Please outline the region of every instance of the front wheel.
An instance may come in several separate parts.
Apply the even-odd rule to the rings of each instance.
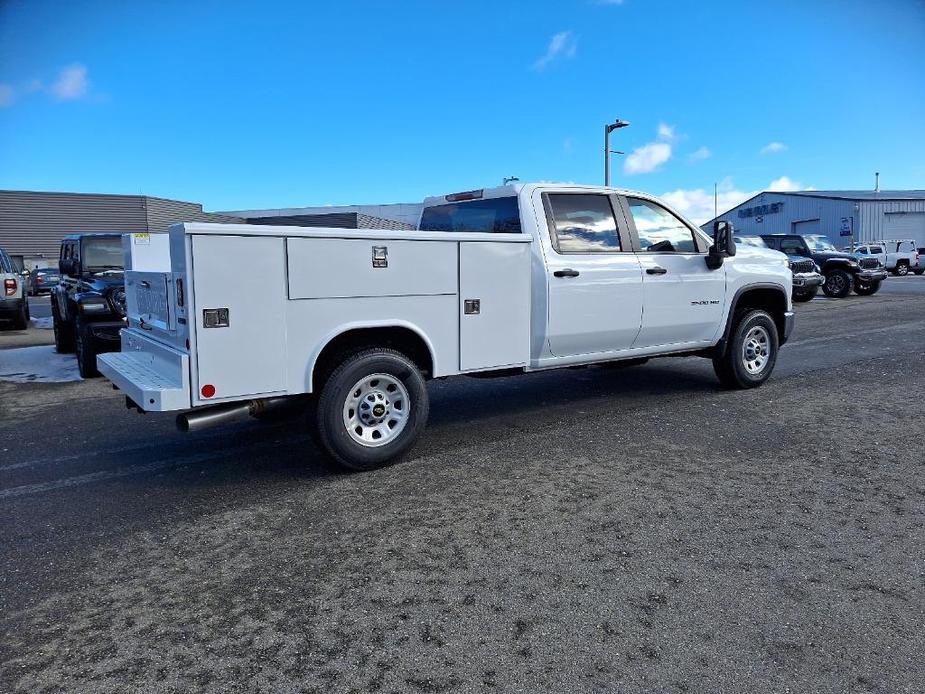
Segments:
[[[401,353],[390,349],[368,349],[350,356],[335,369],[322,388],[316,411],[317,433],[323,446],[337,462],[352,470],[371,470],[396,460],[413,445],[426,424],[429,410],[429,400],[424,378],[414,363]]]
[[[800,291],[794,291],[792,295],[792,300],[795,302],[807,302],[816,297],[818,291],[818,287],[812,287],[814,288]]]
[[[56,303],[52,301],[52,312],[54,339],[56,352],[61,354],[74,353],[74,336],[73,329],[68,325],[64,323],[61,317]]]
[[[89,325],[82,319],[78,317],[76,325],[76,336],[75,349],[79,372],[80,376],[85,379],[95,377],[99,375],[96,363],[97,352],[92,332]]]
[[[880,289],[882,281],[864,282],[859,281],[854,288],[855,293],[861,296],[867,296],[875,294]]]
[[[852,291],[853,279],[851,274],[844,270],[836,269],[826,274],[823,286],[823,291],[826,296],[833,298],[844,298]]]
[[[728,388],[745,389],[760,386],[770,375],[775,365],[779,346],[779,342],[776,324],[767,312],[759,310],[750,310],[737,316],[724,355],[713,359],[714,370],[721,383]]]

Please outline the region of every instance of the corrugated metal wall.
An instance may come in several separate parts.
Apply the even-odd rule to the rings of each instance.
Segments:
[[[885,216],[890,213],[909,212],[925,212],[925,200],[908,200],[904,201],[882,201],[860,202],[861,227],[864,234],[862,241],[874,241],[884,239],[884,226]]]
[[[77,232],[106,231],[143,232],[148,230],[143,196],[133,196],[12,191],[0,191],[0,246],[11,255],[58,257],[59,242],[64,235]]]
[[[147,217],[147,230],[152,233],[166,232],[171,224],[183,222],[243,223],[243,218],[220,214],[204,212],[200,204],[159,198],[146,197]]]
[[[40,257],[53,260],[58,257],[60,241],[66,234],[99,231],[140,232],[165,232],[171,223],[189,221],[242,222],[242,218],[205,212],[199,204],[144,196],[16,191],[0,191],[0,247],[12,255],[35,258]]]

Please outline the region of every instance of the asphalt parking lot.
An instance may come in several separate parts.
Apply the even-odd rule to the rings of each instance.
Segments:
[[[327,465],[298,426],[244,421],[192,434],[178,433],[169,414],[136,415],[103,380],[56,384],[0,384],[0,690],[15,692],[328,692],[923,692],[925,684],[925,276],[888,280],[878,295],[798,304],[798,326],[769,383],[754,392],[721,391],[706,360],[663,358],[635,368],[569,370],[495,380],[461,379],[431,383],[431,424],[409,461],[374,473],[344,474]]]

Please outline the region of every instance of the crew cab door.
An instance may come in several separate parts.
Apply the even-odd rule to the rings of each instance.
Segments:
[[[643,312],[642,325],[634,346],[639,348],[660,346],[713,343],[723,321],[726,281],[725,266],[712,271],[706,264],[706,246],[696,235],[693,229],[667,209],[655,202],[639,198],[627,197],[623,201],[627,209],[627,219],[637,239],[643,282]]]
[[[593,193],[568,192],[564,193],[543,193],[540,201],[534,201],[536,208],[545,212],[550,245],[545,245],[548,300],[547,341],[553,355],[560,357],[616,351],[630,348],[640,328],[642,316],[642,277],[639,262],[632,250],[623,216],[613,196]]]

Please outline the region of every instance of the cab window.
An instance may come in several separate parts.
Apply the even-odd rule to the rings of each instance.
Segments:
[[[623,249],[614,213],[609,196],[601,194],[549,194],[547,198],[551,241],[555,250],[561,254],[603,252],[618,252]]]
[[[692,230],[681,220],[664,208],[650,201],[632,198],[626,198],[636,228],[642,252],[694,253],[698,251]]]
[[[781,252],[790,255],[806,255],[803,243],[798,239],[786,238],[781,240],[780,247]]]

